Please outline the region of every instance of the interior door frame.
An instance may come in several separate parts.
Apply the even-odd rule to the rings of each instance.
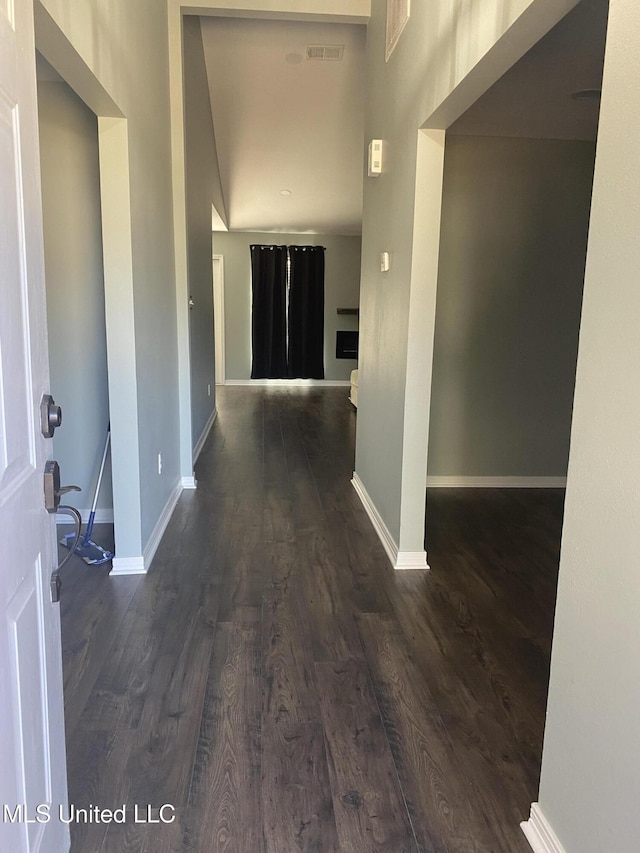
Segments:
[[[79,59],[77,51],[39,0],[34,0],[35,38],[36,48],[69,86],[97,117],[104,275],[105,313],[110,420],[115,549],[112,575],[140,573],[145,571],[142,546],[140,479],[138,475],[140,456],[138,429],[138,396],[136,374],[131,202],[130,195],[128,125],[126,116],[88,66]]]
[[[224,303],[225,299],[224,288],[224,255],[214,253],[212,257],[213,285],[214,325],[215,360],[215,385],[224,385],[226,381],[225,340],[225,318]]]

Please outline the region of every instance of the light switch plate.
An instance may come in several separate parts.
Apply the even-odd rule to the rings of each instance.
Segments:
[[[383,141],[379,139],[372,139],[369,145],[368,154],[368,177],[378,177],[382,172]]]

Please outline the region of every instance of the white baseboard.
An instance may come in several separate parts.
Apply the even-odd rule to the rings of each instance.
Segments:
[[[304,379],[226,379],[225,386],[270,386],[274,387],[278,386],[289,387],[293,386],[308,387],[318,386],[333,387],[350,387],[350,380],[326,380]]]
[[[114,516],[113,509],[106,509],[97,509],[94,522],[96,524],[113,524],[114,520]],[[56,525],[67,525],[73,523],[70,516],[60,515],[56,515]],[[83,519],[83,523],[87,524],[91,511],[88,507],[87,509],[78,509]]]
[[[418,569],[425,570],[429,570],[430,568],[427,562],[427,554],[425,550],[416,552],[402,551],[398,551],[394,568],[397,570],[414,570]]]
[[[194,466],[198,458],[212,428],[218,413],[215,407],[193,449],[193,454],[192,461]]]
[[[354,472],[351,482],[358,495],[395,570],[428,569],[426,551],[413,552],[399,551],[398,546],[368,493],[358,474]]]
[[[520,824],[522,830],[534,853],[566,853],[565,849],[557,837],[555,833],[542,812],[538,803],[532,803],[529,820]]]
[[[110,572],[110,576],[127,575],[133,575],[146,574],[146,570],[143,556],[131,557],[122,557],[114,556],[112,563],[112,568]]]
[[[183,490],[190,490],[197,489],[197,482],[194,475],[188,477],[181,477],[181,485]]]
[[[436,476],[428,475],[427,480],[427,488],[521,488],[525,489],[538,488],[566,488],[567,477],[560,477],[510,476]]]
[[[355,471],[351,482],[363,505],[383,546],[393,565],[395,565],[398,553],[398,547],[389,530],[370,497],[364,485]]]
[[[182,481],[178,481],[174,487],[147,543],[141,556],[127,557],[114,557],[110,574],[114,576],[124,575],[147,574],[158,547],[183,489]]]
[[[174,487],[147,543],[143,552],[143,559],[146,572],[148,571],[163,535],[168,525],[179,498],[183,490],[182,482],[178,481]]]

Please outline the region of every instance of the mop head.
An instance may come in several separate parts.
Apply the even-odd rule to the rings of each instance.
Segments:
[[[75,553],[81,557],[88,565],[101,565],[113,559],[114,553],[106,550],[101,546],[89,539],[81,538],[75,549]],[[60,544],[71,550],[75,538],[75,534],[71,533],[60,539]]]

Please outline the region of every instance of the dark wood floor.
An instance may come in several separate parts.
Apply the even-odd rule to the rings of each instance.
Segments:
[[[197,465],[198,491],[183,494],[148,576],[113,578],[74,559],[65,572],[62,610],[70,801],[77,807],[128,808],[126,823],[72,825],[73,853],[168,853],[174,851],[249,853],[413,852],[436,853],[515,853],[529,849],[518,827],[537,795],[563,501],[562,492],[433,490],[428,497],[428,547],[431,572],[394,573],[350,483],[356,417],[343,389],[263,389],[229,387],[218,390],[219,417]],[[173,824],[134,823],[134,804],[156,819],[163,804],[175,805],[177,818]]]

